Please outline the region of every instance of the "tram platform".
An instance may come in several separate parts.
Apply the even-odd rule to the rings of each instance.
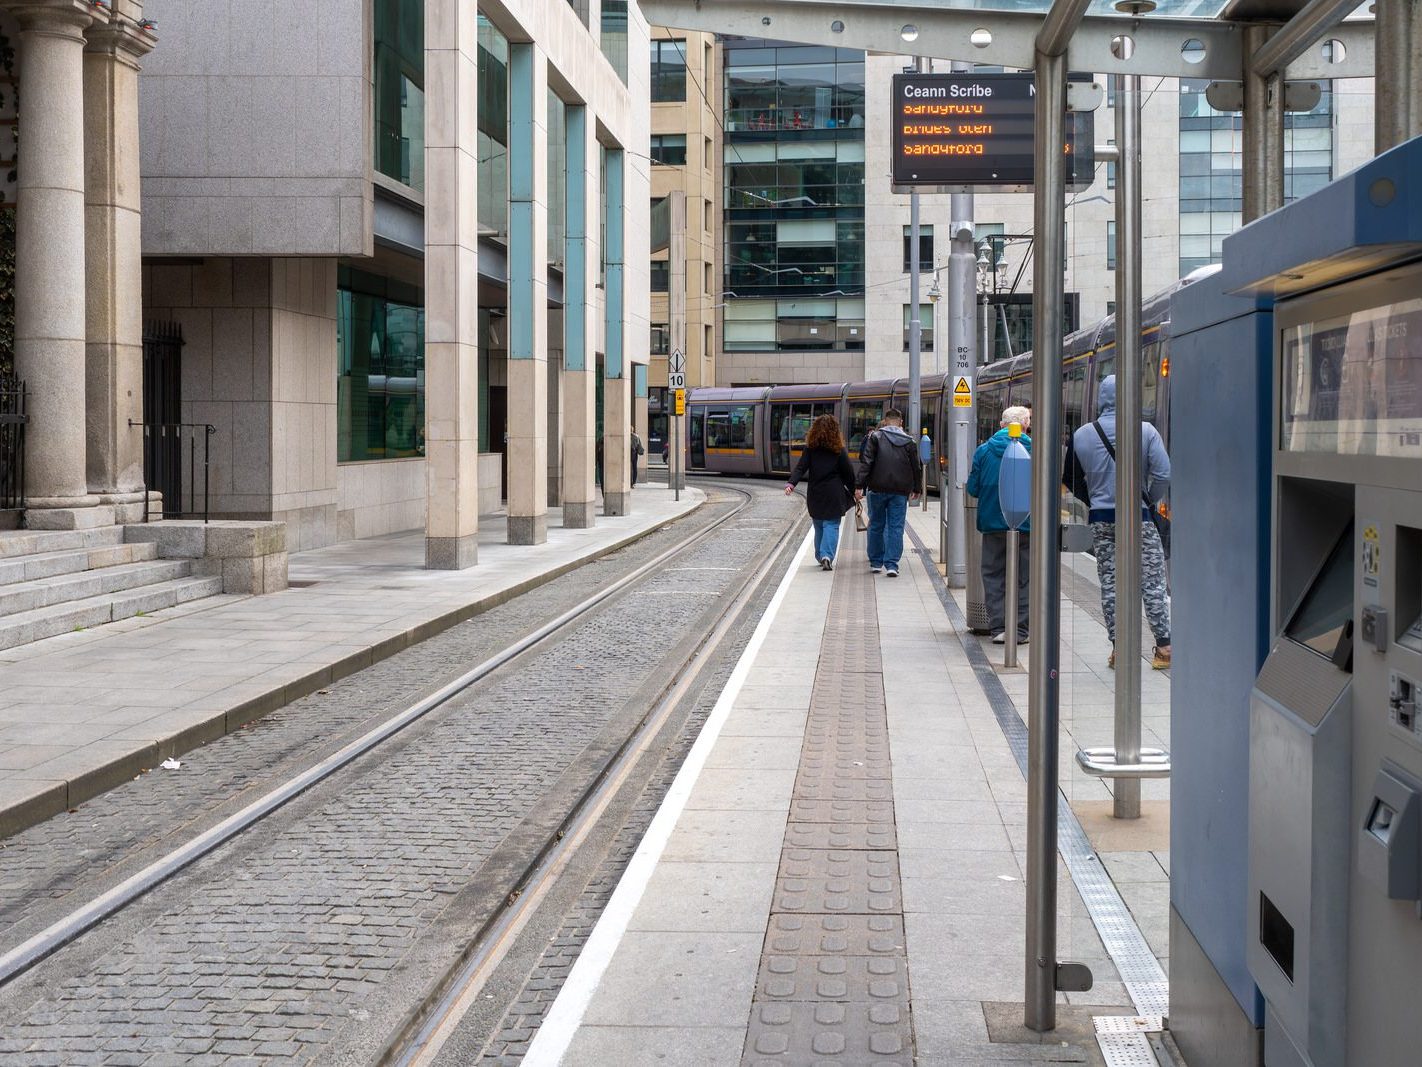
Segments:
[[[1127,824],[1111,821],[1109,787],[1076,769],[1076,747],[1111,743],[1111,674],[1090,559],[1069,561],[1063,609],[1062,851],[1059,874],[1059,958],[1086,962],[1095,976],[1090,992],[1059,994],[1058,1029],[1043,1036],[1022,1026],[1026,886],[1025,704],[1030,644],[1021,649],[1020,668],[1002,668],[1002,647],[966,632],[961,595],[948,592],[928,554],[908,544],[898,579],[869,573],[860,535],[847,527],[834,573],[821,572],[805,544],[553,1006],[530,1002],[528,1065],[939,1064],[1102,1063],[1095,1030],[1159,1028],[1167,999],[1168,783],[1145,783],[1145,817]],[[1163,742],[1169,730],[1169,675],[1145,671],[1145,743]],[[937,544],[936,514],[912,510],[909,525],[920,546]]]
[[[688,487],[677,502],[664,484],[637,486],[630,515],[601,517],[591,530],[562,529],[559,509],[550,509],[546,545],[508,546],[501,514],[481,519],[478,566],[462,572],[425,571],[423,531],[352,541],[291,556],[289,590],[260,597],[219,596],[0,652],[0,838],[61,812],[198,744],[214,739],[353,672],[647,534],[705,501],[704,491]]]

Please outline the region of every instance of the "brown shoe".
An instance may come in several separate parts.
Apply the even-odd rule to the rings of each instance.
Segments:
[[[1171,650],[1167,648],[1163,650],[1158,647],[1154,649],[1152,664],[1153,670],[1168,670],[1171,666]]]

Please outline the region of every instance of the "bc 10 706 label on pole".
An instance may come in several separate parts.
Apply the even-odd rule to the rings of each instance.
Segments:
[[[973,378],[966,376],[958,376],[954,379],[953,396],[953,406],[957,408],[971,408],[973,404]]]
[[[673,414],[677,416],[683,416],[685,413],[685,389],[676,389],[674,392],[674,403]]]

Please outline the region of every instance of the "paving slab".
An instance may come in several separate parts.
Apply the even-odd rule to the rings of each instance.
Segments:
[[[784,611],[757,655],[631,919],[583,1013],[569,1011],[575,1036],[562,1053],[526,1060],[531,1064],[623,1062],[592,1058],[610,1023],[643,1015],[651,1033],[681,1032],[694,1042],[710,1027],[708,1005],[672,999],[645,970],[663,960],[674,988],[716,983],[723,1025],[705,1062],[749,1065],[830,1063],[1099,1064],[1091,1017],[1134,1013],[1130,998],[1064,861],[1058,864],[1058,956],[1087,962],[1096,980],[1088,993],[1058,994],[1059,1031],[1037,1036],[1021,1027],[1024,980],[1026,784],[979,674],[984,655],[1017,713],[1025,718],[1030,644],[1021,650],[1024,668],[1001,669],[1001,648],[956,631],[936,585],[916,554],[907,554],[899,579],[871,578],[862,564],[862,536],[848,532],[833,576],[802,566],[791,581]],[[1165,794],[1147,799],[1150,818],[1128,828],[1102,821],[1110,787],[1078,771],[1071,755],[1080,744],[1110,742],[1114,711],[1104,627],[1088,607],[1064,601],[1062,792],[1085,813],[1103,865],[1159,958],[1168,953],[1168,856],[1159,833],[1168,823]],[[739,898],[764,932],[754,962],[738,947],[714,959],[695,942],[667,940],[653,953],[651,937],[691,937],[646,928]],[[1168,734],[1169,677],[1155,673],[1143,685],[1149,728]],[[768,903],[738,880],[767,867],[777,829],[784,830]],[[930,545],[937,531],[911,511],[910,522]],[[741,1054],[732,1057],[731,1020],[740,1020]],[[1093,589],[1088,568],[1072,561],[1081,588]],[[755,924],[742,918],[725,928],[749,932]],[[733,845],[744,833],[745,856]]]
[[[352,541],[290,556],[291,589],[260,597],[218,596],[80,633],[67,634],[0,652],[0,837],[63,811],[173,754],[223,734],[647,534],[701,505],[706,497],[700,489],[687,489],[678,503],[663,486],[634,489],[631,515],[600,518],[587,530],[562,529],[559,509],[551,509],[546,545],[507,546],[502,516],[481,521],[478,566],[462,572],[425,571],[423,532]]]

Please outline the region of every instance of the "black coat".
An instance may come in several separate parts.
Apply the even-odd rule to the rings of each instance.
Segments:
[[[836,453],[824,448],[806,449],[801,456],[788,484],[795,485],[802,481],[806,482],[807,509],[812,519],[827,520],[839,519],[853,505],[854,473],[846,451]]]

